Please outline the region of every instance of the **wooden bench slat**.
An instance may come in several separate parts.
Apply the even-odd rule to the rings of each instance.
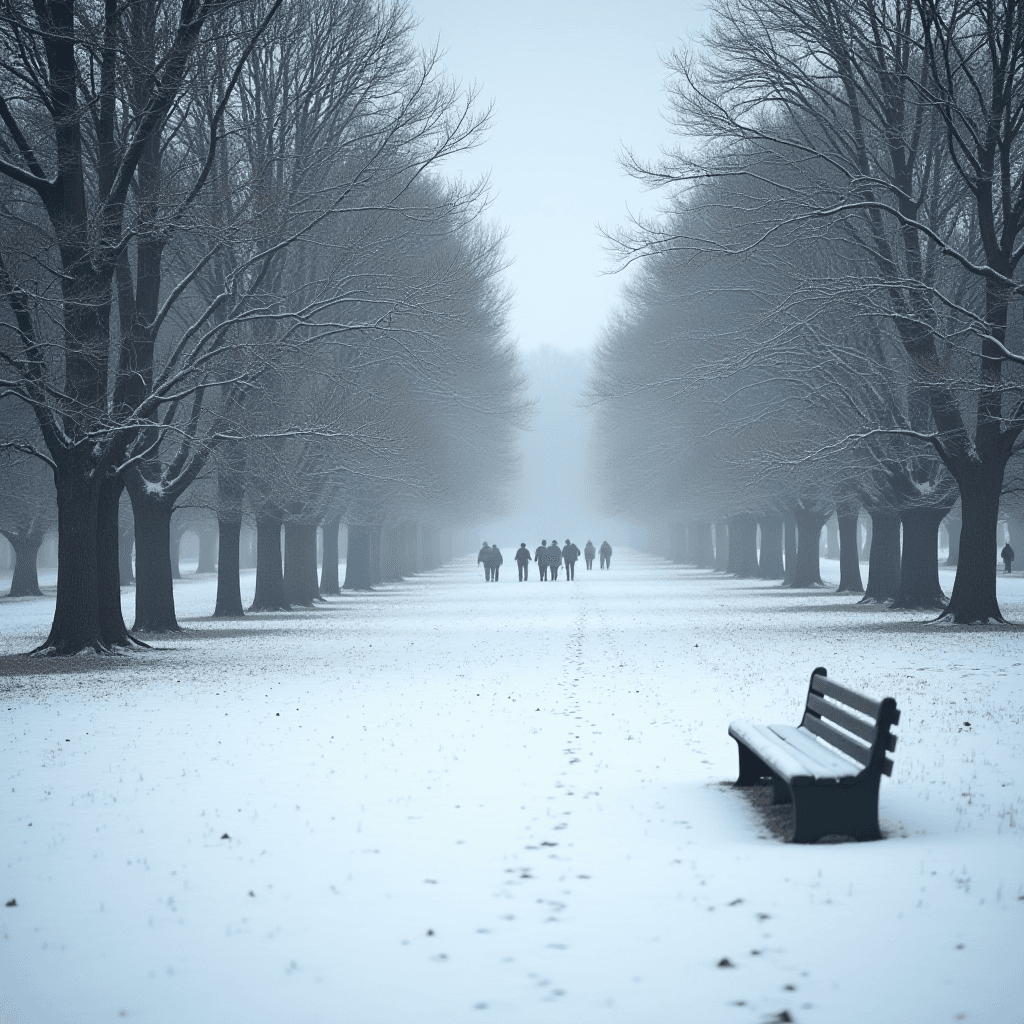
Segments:
[[[871,756],[871,751],[858,742],[840,732],[820,719],[810,716],[805,716],[804,727],[828,743],[847,754],[865,766],[869,764]]]
[[[881,702],[854,691],[824,676],[816,675],[812,678],[811,689],[819,694],[832,697],[877,720]]]
[[[729,727],[729,734],[767,763],[771,762],[770,766],[779,776],[788,779],[811,779],[814,773],[781,743],[768,727],[745,721],[735,721]]]
[[[771,731],[790,746],[794,748],[796,754],[815,765],[815,777],[853,781],[860,774],[861,766],[853,763],[848,759],[820,742],[806,729],[787,725],[770,725]]]
[[[807,709],[814,711],[820,716],[838,724],[848,731],[858,736],[869,744],[873,743],[877,734],[877,729],[876,725],[858,718],[841,708],[830,704],[813,693],[809,693],[806,705]]]

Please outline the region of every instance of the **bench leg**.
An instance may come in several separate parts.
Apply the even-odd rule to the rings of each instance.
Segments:
[[[861,841],[881,839],[878,823],[878,780],[867,779],[854,786],[803,786],[794,788],[794,833],[790,841],[797,843],[812,843],[827,835],[844,835]]]
[[[745,746],[737,740],[739,756],[739,777],[734,785],[738,786],[760,785],[763,779],[774,775],[764,762]]]
[[[772,805],[776,805],[792,803],[794,799],[789,785],[783,780],[777,776],[772,775]]]

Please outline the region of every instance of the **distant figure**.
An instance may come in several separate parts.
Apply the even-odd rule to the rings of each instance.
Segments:
[[[531,556],[526,546],[525,542],[522,542],[519,549],[515,552],[515,561],[517,562],[519,575],[519,581],[528,581],[528,565],[531,560]]]
[[[1000,556],[1004,563],[1005,571],[1008,575],[1012,570],[1012,563],[1015,557],[1015,553],[1009,542],[1007,542],[1001,552]]]
[[[587,570],[591,570],[596,551],[592,541],[588,540],[586,544],[583,552],[586,563]]]
[[[574,580],[574,572],[575,564],[579,557],[580,551],[578,547],[567,538],[564,546],[562,550],[562,555],[565,566],[566,574],[566,580],[570,581]]]
[[[555,540],[547,547],[548,557],[548,564],[551,581],[557,581],[558,575],[558,570],[562,561],[562,551],[558,546]]]
[[[547,542],[545,538],[535,552],[535,560],[539,568],[541,581],[547,581],[548,565],[548,561]]]
[[[607,541],[603,541],[599,549],[600,557],[600,569],[610,569],[610,561],[612,554],[612,549]]]
[[[491,548],[485,540],[478,554],[478,564],[483,563],[485,574],[485,581],[491,581],[491,565],[490,560]]]
[[[491,569],[491,580],[497,582],[499,578],[499,570],[502,563],[503,565],[503,557],[497,545],[496,544],[491,546],[489,558],[489,562]]]

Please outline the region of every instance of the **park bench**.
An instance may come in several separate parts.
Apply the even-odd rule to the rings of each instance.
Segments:
[[[761,725],[743,721],[733,722],[728,729],[739,748],[739,786],[757,785],[769,778],[773,787],[773,804],[793,803],[793,842],[813,842],[828,834],[846,835],[861,840],[881,838],[878,822],[878,797],[881,774],[891,775],[893,763],[886,753],[894,751],[897,737],[889,730],[899,722],[900,713],[893,698],[874,699],[829,679],[825,667],[814,669],[800,726]]]

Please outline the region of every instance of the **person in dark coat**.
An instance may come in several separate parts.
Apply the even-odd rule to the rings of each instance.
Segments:
[[[588,540],[583,551],[587,570],[591,570],[596,551],[592,541]]]
[[[600,557],[600,569],[610,569],[610,560],[612,553],[612,549],[607,541],[603,541],[599,549]]]
[[[562,551],[558,546],[555,540],[547,547],[548,557],[548,565],[551,581],[556,581],[558,577],[558,570],[562,562]]]
[[[483,563],[485,574],[485,581],[491,581],[491,561],[490,563],[491,548],[485,540],[478,554],[478,564]]]
[[[1008,575],[1012,570],[1012,563],[1015,557],[1015,553],[1009,542],[1007,542],[1001,552],[1000,556],[1004,563],[1005,571]]]
[[[567,538],[564,546],[562,550],[562,555],[565,566],[567,581],[574,580],[574,572],[575,564],[579,557],[580,551],[578,547]]]
[[[491,545],[489,563],[491,567],[491,577],[493,581],[497,582],[499,578],[499,570],[502,563],[503,565],[503,557],[497,545]]]
[[[516,552],[514,556],[518,566],[519,577],[519,581],[528,581],[528,565],[531,560],[531,556],[526,546],[525,542],[522,542],[520,547]]]
[[[534,557],[540,572],[540,581],[546,581],[548,568],[547,555],[547,542],[545,538],[536,550]]]

